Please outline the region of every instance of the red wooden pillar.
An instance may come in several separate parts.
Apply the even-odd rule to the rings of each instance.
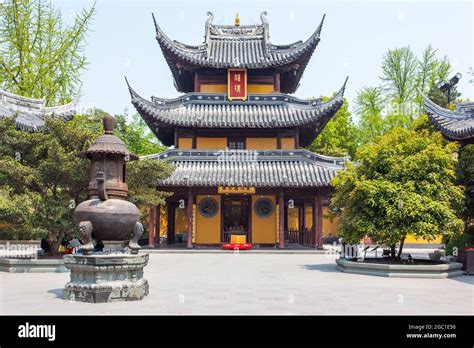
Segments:
[[[156,206],[155,217],[155,237],[154,239],[155,245],[160,245],[160,224],[161,216],[160,205],[158,205]]]
[[[275,92],[279,92],[281,91],[280,86],[280,74],[278,73],[274,75],[274,90]]]
[[[312,236],[311,240],[313,247],[317,247],[318,236],[317,227],[318,224],[317,219],[317,212],[316,214],[317,208],[317,196],[316,196],[312,203]]]
[[[323,249],[323,209],[322,196],[323,195],[319,194],[316,197],[316,214],[317,226],[316,230],[317,242],[316,242],[318,249]]]
[[[187,244],[187,248],[193,248],[192,240],[193,224],[193,195],[191,190],[189,190],[188,193],[187,207],[188,223],[188,229]]]
[[[284,249],[285,245],[284,222],[284,217],[285,219],[284,212],[284,196],[283,191],[280,191],[278,198],[279,214],[279,247]]]
[[[150,208],[149,221],[149,238],[148,243],[149,247],[154,247],[155,245],[154,238],[155,240],[155,206],[151,206]]]

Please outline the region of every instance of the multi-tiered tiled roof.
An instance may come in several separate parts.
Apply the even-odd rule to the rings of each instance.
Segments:
[[[0,90],[0,119],[6,117],[16,117],[16,124],[18,129],[29,131],[40,131],[44,126],[44,119],[49,116],[61,119],[68,122],[75,114],[76,103],[74,102],[58,106],[50,107],[45,107],[45,100],[29,98],[13,94]]]
[[[435,127],[441,131],[446,138],[463,142],[468,141],[474,141],[474,102],[457,104],[455,110],[453,111],[440,107],[432,101],[425,95],[421,93],[428,116]]]
[[[269,37],[269,24],[264,11],[261,15],[262,24],[235,26],[213,24],[213,14],[208,12],[209,17],[205,25],[205,41],[198,45],[185,44],[169,38],[160,27],[154,17],[156,32],[156,38],[162,50],[166,60],[171,70],[178,90],[182,92],[193,92],[192,76],[189,72],[199,68],[225,69],[229,68],[274,69],[281,72],[281,92],[292,93],[297,89],[299,81],[313,53],[319,42],[324,16],[319,25],[311,36],[305,41],[299,41],[294,43],[279,45],[271,43]]]

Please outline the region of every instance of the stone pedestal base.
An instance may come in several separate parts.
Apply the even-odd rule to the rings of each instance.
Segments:
[[[97,253],[90,255],[85,255],[77,254],[64,256],[64,263],[65,267],[71,270],[70,282],[66,284],[64,291],[64,299],[72,301],[77,301],[95,303],[140,300],[149,293],[148,281],[143,278],[143,268],[147,265],[149,256],[148,254],[135,255],[123,253]]]

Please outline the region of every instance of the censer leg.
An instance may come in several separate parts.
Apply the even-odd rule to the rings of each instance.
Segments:
[[[84,243],[80,248],[80,249],[84,255],[91,255],[94,249],[94,246],[92,242],[92,236],[93,226],[91,222],[89,221],[81,221],[79,224],[80,232]]]
[[[133,230],[133,236],[129,243],[129,248],[131,249],[131,253],[133,254],[137,254],[139,249],[141,248],[138,244],[138,240],[140,239],[143,234],[144,230],[143,225],[139,222],[137,222],[134,227]]]

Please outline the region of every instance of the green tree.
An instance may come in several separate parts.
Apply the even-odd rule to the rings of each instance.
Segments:
[[[127,115],[123,114],[124,115],[115,115],[116,125],[114,132],[117,136],[125,142],[129,150],[137,155],[142,156],[158,153],[166,150],[166,147],[159,142],[154,134],[150,132],[148,127],[141,117],[137,114],[132,115],[131,120]],[[102,133],[102,119],[106,113],[102,110],[98,109],[92,109],[91,111],[81,115],[77,115],[70,122],[72,126],[79,127],[83,129],[87,129],[98,135]]]
[[[440,58],[436,55],[437,51],[430,44],[423,52],[418,60],[409,46],[390,50],[384,55],[382,63],[382,74],[380,78],[383,87],[365,87],[357,93],[355,112],[358,116],[357,132],[360,146],[369,143],[376,137],[396,127],[410,128],[413,122],[423,111],[423,101],[417,90],[421,91],[436,103],[444,107],[451,107],[447,102],[447,97],[438,89],[437,84],[441,81],[447,80],[451,71],[451,65],[447,56]],[[453,87],[452,92],[453,100],[459,97],[460,93]]]
[[[323,130],[309,147],[309,150],[318,153],[329,156],[354,156],[356,147],[357,147],[355,126],[353,125],[351,114],[348,109],[348,103],[345,98],[343,104],[333,117],[327,124]],[[324,102],[330,98],[322,97]]]
[[[388,92],[396,104],[402,105],[412,100],[415,94],[414,83],[416,78],[417,60],[415,55],[409,46],[406,47],[391,49],[384,55],[382,63],[382,74],[381,79],[387,86]]]
[[[376,87],[367,87],[367,86],[358,92],[355,104],[355,110],[359,116],[358,129],[358,144],[363,145],[368,143],[376,137],[383,134],[385,125],[384,124],[384,120],[382,115],[382,111],[384,107],[385,99],[382,88]]]
[[[474,144],[467,144],[460,148],[459,153],[459,164],[457,168],[457,174],[459,182],[460,183],[465,186],[465,204],[464,219],[466,222],[465,228],[465,232],[467,232],[474,235],[474,226],[471,226],[469,231],[469,221],[474,218]]]
[[[13,118],[0,119],[0,236],[13,239],[47,237],[55,250],[65,235],[71,236],[78,232],[73,220],[73,211],[75,206],[87,198],[88,174],[89,161],[78,156],[80,152],[86,150],[99,133],[92,129],[98,129],[98,124],[92,125],[85,129],[77,126],[77,122],[66,123],[55,119],[47,119],[44,132],[31,133],[17,130]],[[130,191],[130,200],[140,205],[163,204],[163,194],[155,190],[156,181],[169,175],[171,168],[166,162],[149,160],[132,162],[127,166],[128,183]]]
[[[462,221],[458,216],[462,208],[463,198],[463,187],[455,183],[455,174],[457,145],[453,143],[445,143],[438,132],[430,134],[427,130],[416,131],[399,128],[395,128],[371,143],[359,149],[357,154],[358,164],[348,164],[347,169],[339,172],[332,182],[336,190],[332,203],[333,208],[338,211],[341,219],[340,234],[348,244],[358,244],[364,237],[368,237],[375,243],[390,247],[392,257],[400,257],[405,239],[408,234],[433,241],[438,235],[447,236],[459,233],[462,227]]]
[[[68,101],[77,94],[80,83],[80,75],[87,64],[87,60],[83,54],[86,36],[89,30],[95,11],[95,3],[90,9],[85,9],[74,18],[72,26],[65,26],[60,12],[52,6],[51,1],[39,0],[8,0],[0,5],[0,87],[10,92],[33,98],[44,98],[48,105]]]

